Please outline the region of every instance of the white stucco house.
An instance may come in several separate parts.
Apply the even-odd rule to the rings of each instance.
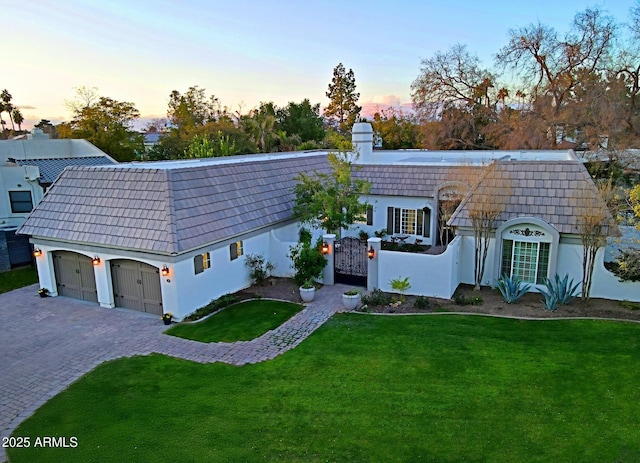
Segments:
[[[61,295],[93,301],[104,307],[122,307],[158,314],[170,312],[180,319],[219,296],[251,285],[245,260],[247,254],[261,254],[276,265],[275,276],[291,276],[288,248],[296,242],[299,225],[292,216],[294,178],[301,172],[328,171],[327,152],[317,151],[207,159],[72,167],[65,170],[18,231],[29,236],[39,255],[36,259],[40,283],[52,296]],[[364,272],[366,286],[389,290],[389,279],[409,275],[412,285],[410,293],[449,298],[460,283],[473,283],[474,249],[467,208],[482,189],[481,164],[497,162],[495,172],[510,179],[512,187],[491,241],[484,284],[493,285],[501,274],[515,274],[535,284],[559,272],[581,280],[581,247],[576,230],[576,195],[591,195],[597,190],[583,165],[571,151],[487,152],[373,151],[373,133],[368,123],[354,125],[353,142],[359,155],[354,175],[372,182],[367,220],[344,231],[345,240],[364,230],[371,238],[361,246],[368,258],[349,273]],[[456,170],[478,168],[478,182],[445,225],[439,218],[447,189],[453,187]],[[603,268],[600,253],[591,296],[640,301],[640,285],[621,283]],[[323,235],[330,251],[324,282],[332,285],[339,266],[336,256],[346,248],[331,235]],[[383,249],[381,239],[374,236],[382,230],[402,243],[419,243],[426,251],[411,253]]]
[[[39,129],[35,129],[32,133],[27,135],[24,139],[0,141],[0,271],[8,270],[13,266],[31,262],[30,248],[25,237],[16,236],[15,232],[24,221],[35,206],[42,198],[46,190],[67,166],[113,164],[115,160],[85,140],[51,139]]]

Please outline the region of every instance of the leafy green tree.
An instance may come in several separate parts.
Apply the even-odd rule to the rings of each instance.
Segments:
[[[276,128],[280,131],[284,131],[289,136],[297,135],[302,142],[312,141],[321,142],[326,134],[323,125],[323,121],[320,115],[320,104],[312,105],[308,99],[304,99],[301,103],[289,102],[287,106],[277,110],[276,118],[277,118]]]
[[[356,90],[355,76],[352,68],[347,72],[341,62],[334,68],[332,81],[328,86],[328,90],[326,94],[330,101],[324,112],[325,117],[337,125],[340,131],[344,132],[348,132],[359,117],[362,108],[357,103],[360,95]]]
[[[167,116],[170,122],[180,131],[187,131],[197,126],[201,126],[211,121],[216,120],[222,111],[218,99],[213,95],[207,97],[205,89],[197,86],[191,86],[184,95],[174,89],[171,93],[169,99]]]
[[[353,165],[347,152],[329,153],[328,158],[331,173],[317,172],[310,174],[300,173],[296,178],[297,183],[294,187],[295,201],[293,209],[294,216],[302,222],[315,227],[322,227],[330,233],[340,235],[341,229],[349,227],[356,220],[363,220],[368,204],[360,202],[360,197],[369,193],[371,188],[370,181],[352,178]]]
[[[382,140],[382,148],[390,150],[419,148],[420,142],[419,143],[420,133],[419,126],[413,118],[393,108],[389,108],[375,113],[373,118],[372,125],[374,131]]]
[[[119,161],[128,161],[136,159],[138,153],[142,153],[144,149],[143,137],[132,129],[133,121],[139,117],[139,113],[134,104],[129,102],[122,102],[106,97],[100,96],[96,100],[92,97],[83,101],[77,100],[69,104],[69,108],[75,108],[73,120],[67,124],[61,124],[58,128],[58,134],[60,138],[80,138],[85,139]],[[86,97],[81,88],[78,93],[79,98]]]

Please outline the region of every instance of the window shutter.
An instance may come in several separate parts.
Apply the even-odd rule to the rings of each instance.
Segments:
[[[388,207],[387,210],[387,234],[389,235],[393,234],[394,226],[393,221],[394,223],[394,208],[392,207]]]
[[[394,213],[394,227],[393,229],[394,233],[401,233],[401,211],[403,211],[399,208],[395,208]]]
[[[416,213],[416,227],[415,234],[424,236],[423,223],[423,217],[424,215],[423,210],[417,208]]]
[[[367,207],[366,216],[366,224],[370,226],[373,225],[373,207],[372,205],[368,205]]]
[[[203,272],[204,268],[203,258],[202,254],[201,254],[194,257],[194,268],[195,274],[198,274]]]
[[[427,207],[426,206],[423,210],[424,215],[423,226],[423,231],[422,235],[425,237],[430,237],[431,223],[431,209]]]
[[[230,259],[233,260],[237,258],[238,256],[238,254],[237,243],[232,243],[230,246]]]

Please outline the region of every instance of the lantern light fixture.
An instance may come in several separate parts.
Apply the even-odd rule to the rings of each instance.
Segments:
[[[99,256],[95,255],[94,256],[92,260],[92,264],[96,266],[100,264],[101,260]]]
[[[38,248],[34,248],[33,255],[35,257],[40,257],[42,255],[42,251]]]
[[[169,269],[167,265],[166,264],[162,267],[161,271],[161,275],[164,276],[168,276],[169,274]]]
[[[322,253],[324,254],[328,254],[329,252],[329,244],[327,242],[323,242],[322,245]]]
[[[369,259],[373,259],[375,256],[375,251],[373,247],[371,245],[367,252],[367,254]]]

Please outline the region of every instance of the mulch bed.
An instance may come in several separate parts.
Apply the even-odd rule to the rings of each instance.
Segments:
[[[466,298],[481,297],[482,303],[478,305],[457,305],[453,300],[434,298],[428,298],[429,304],[427,308],[421,309],[414,307],[416,296],[406,296],[404,302],[398,305],[373,306],[369,305],[364,311],[375,313],[401,314],[416,313],[451,312],[480,313],[507,316],[537,318],[581,317],[610,318],[640,321],[640,303],[633,303],[594,298],[586,302],[578,299],[565,306],[561,306],[557,311],[551,312],[544,309],[543,304],[543,295],[536,293],[528,293],[516,304],[507,304],[498,290],[485,287],[478,291],[474,291],[471,285],[460,285],[457,292]],[[255,285],[236,294],[241,300],[258,297],[280,299],[295,302],[301,302],[298,287],[293,280],[284,278],[273,278],[263,286]],[[390,295],[398,300],[400,295]],[[360,292],[367,293],[363,287]]]

